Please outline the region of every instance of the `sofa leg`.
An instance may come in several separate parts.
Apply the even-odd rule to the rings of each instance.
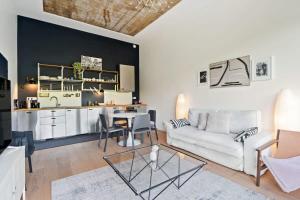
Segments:
[[[32,173],[32,165],[31,156],[28,156],[29,172]]]

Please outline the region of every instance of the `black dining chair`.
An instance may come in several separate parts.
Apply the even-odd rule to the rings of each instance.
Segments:
[[[125,129],[121,127],[108,127],[107,120],[106,122],[105,115],[101,114],[100,115],[100,133],[99,142],[98,144],[99,148],[100,148],[102,136],[104,132],[106,135],[105,145],[104,148],[104,152],[106,152],[107,144],[108,137],[113,133],[118,133],[118,137],[119,136],[121,132],[124,138],[124,144],[122,145],[126,146],[126,141],[127,141],[125,137]]]
[[[152,146],[151,128],[150,119],[150,115],[148,114],[144,114],[146,115],[137,115],[133,120],[131,131],[132,137],[132,147],[135,148],[134,141],[134,136],[137,134],[141,134],[142,144],[144,141],[144,134],[148,134],[150,137],[150,142]]]
[[[158,139],[159,141],[158,134],[156,126],[156,110],[149,110],[148,113],[150,116],[151,130],[154,130],[156,134],[156,138],[158,142]]]
[[[32,131],[28,131],[22,132],[12,131],[12,139],[11,146],[25,146],[25,156],[28,160],[29,168],[29,172],[32,173],[32,164],[31,157],[33,154],[35,150],[34,142],[33,137],[33,133]]]

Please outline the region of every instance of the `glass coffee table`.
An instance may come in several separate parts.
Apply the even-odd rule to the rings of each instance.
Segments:
[[[143,147],[134,149],[104,157],[104,159],[113,169],[117,174],[137,196],[139,196],[143,199],[155,199],[165,191],[168,187],[173,186],[179,189],[207,164],[206,162],[195,157],[184,153],[172,147],[160,144],[158,145]]]

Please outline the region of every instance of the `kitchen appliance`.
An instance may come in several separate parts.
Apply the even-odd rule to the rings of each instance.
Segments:
[[[26,107],[29,108],[35,108],[35,105],[37,105],[37,97],[27,97],[26,100]]]
[[[12,138],[11,131],[11,86],[10,81],[4,78],[0,77],[0,154],[10,143]]]

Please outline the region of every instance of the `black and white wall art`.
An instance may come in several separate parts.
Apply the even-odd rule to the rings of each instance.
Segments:
[[[263,58],[254,58],[252,61],[252,80],[255,81],[262,81],[271,80],[272,78],[272,72],[273,58],[271,57],[265,57]]]
[[[81,59],[81,66],[85,69],[102,70],[102,58],[98,58],[87,56],[83,56],[82,54]]]
[[[224,61],[211,64],[210,64],[209,68],[210,72],[210,87],[213,88],[220,88],[236,86],[250,86],[250,68],[251,70],[250,64],[251,64],[250,60],[250,56],[243,56],[245,57],[241,57]]]
[[[200,71],[199,73],[199,77],[198,81],[199,79],[199,84],[202,84],[207,83],[208,78],[207,80],[208,76],[207,78],[207,71]]]

